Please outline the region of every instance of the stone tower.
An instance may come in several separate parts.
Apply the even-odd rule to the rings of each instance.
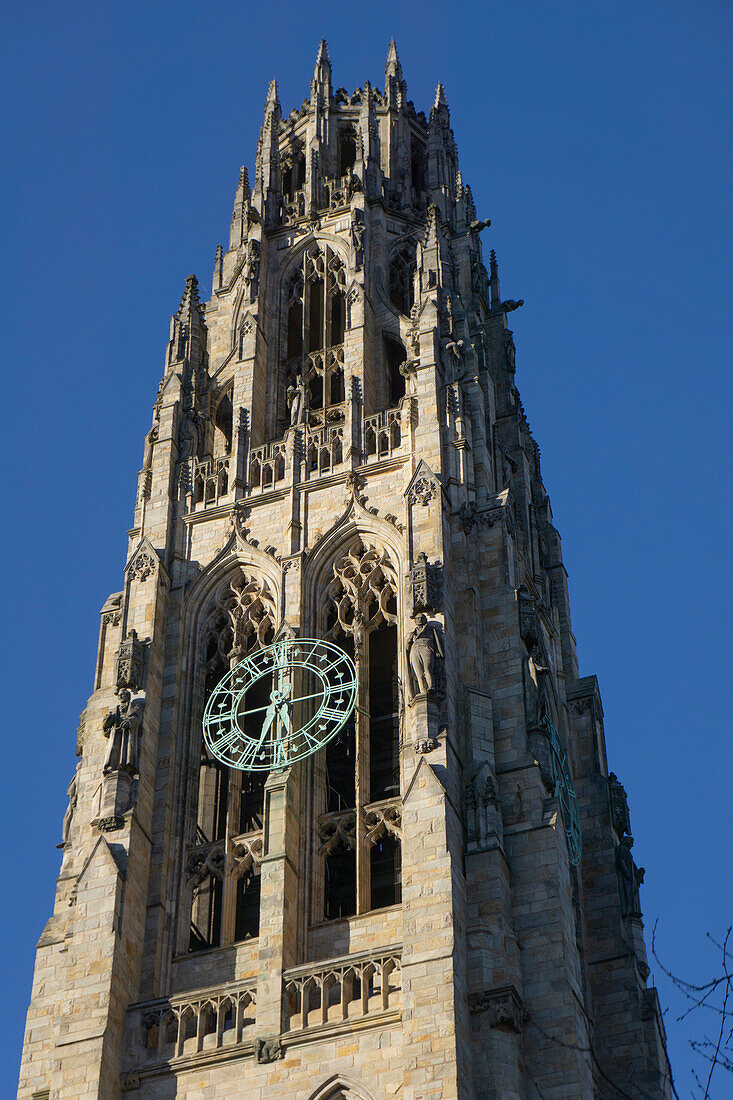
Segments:
[[[502,299],[495,253],[484,267],[480,221],[461,171],[442,85],[427,117],[410,103],[394,42],[389,47],[383,87],[333,88],[327,43],[321,42],[308,98],[284,118],[274,80],[267,95],[252,187],[241,169],[227,248],[216,248],[211,299],[203,304],[191,275],[174,316],[143,458],[122,586],[103,605],[93,692],[81,719],[54,910],[39,941],[18,1094],[24,1100],[492,1100],[670,1096],[670,1077],[657,995],[650,987],[625,790],[608,768],[597,678],[579,675],[559,538],[541,476],[539,455],[515,383],[515,344],[507,316],[523,303]],[[351,655],[359,674],[358,705],[337,737],[305,760],[269,773],[225,768],[202,741],[203,708],[215,684],[242,658],[283,637],[327,639]]]

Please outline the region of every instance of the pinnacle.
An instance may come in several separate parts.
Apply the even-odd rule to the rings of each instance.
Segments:
[[[319,47],[316,63],[317,66],[324,63],[330,65],[331,64],[327,40],[322,37]]]
[[[273,78],[269,85],[266,101],[266,107],[274,106],[278,101],[278,91],[277,80]]]
[[[240,170],[239,180],[238,182],[239,186],[245,189],[249,188],[248,172],[247,167],[243,165]]]
[[[399,58],[394,38],[391,38],[389,45],[387,59],[387,65],[393,64],[399,67]]]
[[[179,315],[183,313],[185,309],[199,304],[198,289],[198,282],[195,274],[191,274],[186,278],[184,291],[178,311]]]
[[[448,106],[446,98],[443,84],[439,83],[437,87],[434,104],[434,108],[436,109],[442,106],[447,107]]]

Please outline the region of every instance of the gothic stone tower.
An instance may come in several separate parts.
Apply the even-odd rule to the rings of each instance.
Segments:
[[[459,1100],[670,1096],[670,1081],[657,994],[648,986],[636,868],[624,789],[608,769],[597,678],[579,676],[560,546],[534,443],[515,383],[515,344],[506,319],[521,302],[502,300],[495,254],[486,272],[472,193],[462,180],[442,86],[427,117],[412,106],[394,44],[389,47],[384,88],[333,89],[326,42],[321,43],[308,98],[283,119],[274,81],[267,96],[252,188],[241,169],[227,249],[216,249],[212,297],[204,305],[191,275],[175,315],[143,457],[123,585],[103,605],[94,688],[80,726],[54,911],[39,941],[18,1095],[25,1100]],[[230,667],[278,638],[326,638],[350,654],[359,672],[358,707],[337,737],[305,760],[267,773],[225,768],[202,741],[202,713],[212,689]]]

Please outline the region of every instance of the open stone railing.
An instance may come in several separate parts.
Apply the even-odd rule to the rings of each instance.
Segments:
[[[192,460],[191,479],[192,506],[201,505],[208,506],[217,503],[219,499],[227,494],[229,486],[229,457],[208,458]]]
[[[320,964],[311,964],[286,971],[284,977],[287,1007],[286,1016],[286,1028],[290,1033],[375,1015],[391,1011],[398,1012],[401,1008],[401,948],[396,947],[378,952],[347,956]]]
[[[284,440],[276,440],[251,449],[249,464],[250,474],[249,479],[251,490],[264,490],[271,488],[285,477],[285,469],[286,447]]]
[[[363,449],[364,461],[376,460],[390,456],[400,448],[403,436],[402,415],[402,407],[398,407],[385,410],[364,418],[363,433]]]
[[[256,982],[233,983],[199,992],[193,997],[184,995],[160,1001],[153,1001],[135,1006],[133,1024],[143,1048],[141,1063],[166,1062],[173,1058],[184,1057],[207,1051],[235,1047],[251,1040],[255,1019]]]

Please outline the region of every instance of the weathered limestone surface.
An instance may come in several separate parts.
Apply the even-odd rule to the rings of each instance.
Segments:
[[[462,177],[443,88],[426,117],[411,104],[394,44],[389,48],[383,92],[368,83],[351,94],[333,85],[327,46],[321,43],[308,99],[283,119],[275,82],[269,88],[252,186],[241,169],[227,248],[217,248],[211,299],[204,305],[191,275],[175,315],[144,454],[122,587],[103,604],[94,688],[81,721],[54,909],[39,943],[17,1096],[37,1100],[346,1100],[570,1100],[626,1094],[666,1100],[671,1088],[660,1008],[647,979],[639,887],[626,794],[607,764],[602,705],[595,676],[579,677],[561,549],[530,428],[515,385],[516,347],[508,319],[521,302],[502,299],[495,254],[484,267],[479,218]],[[335,743],[257,784],[251,775],[217,765],[202,743],[201,716],[214,683],[238,660],[278,637],[330,638],[352,655],[359,673],[358,709]]]

